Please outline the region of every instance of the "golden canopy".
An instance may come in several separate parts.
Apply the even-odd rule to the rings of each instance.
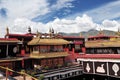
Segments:
[[[46,38],[48,39],[41,38],[43,39],[36,37],[38,38],[33,38],[29,43],[28,41],[28,45],[59,45],[68,44],[70,43],[66,40],[62,39],[55,39],[57,38],[52,39]]]

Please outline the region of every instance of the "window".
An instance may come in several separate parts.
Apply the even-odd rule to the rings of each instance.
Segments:
[[[39,53],[39,46],[35,46],[34,48],[33,46],[33,52],[35,53]]]
[[[80,49],[80,45],[77,45],[76,43],[75,48],[76,50]]]
[[[54,46],[50,46],[50,52],[54,52]]]

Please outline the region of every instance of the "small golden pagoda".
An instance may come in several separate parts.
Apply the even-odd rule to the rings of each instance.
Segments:
[[[55,36],[54,32],[50,33],[52,32],[48,33],[51,35],[44,37],[41,36],[43,35],[39,35],[38,37],[39,32],[37,35],[38,36],[34,38],[29,42],[28,43],[28,44],[31,48],[30,57],[33,58],[33,63],[31,64],[35,65],[39,65],[53,67],[53,66],[62,65],[64,64],[64,60],[65,56],[68,56],[68,52],[65,51],[65,45],[69,44],[69,42],[63,39],[54,37]]]
[[[116,34],[118,35],[114,36],[107,36],[103,35],[103,31],[102,33],[101,29],[98,36],[91,37],[90,36],[88,41],[86,41],[85,46],[88,47],[94,47],[92,48],[97,47],[119,47],[120,45],[120,35],[119,37],[120,33],[118,29],[118,32]]]

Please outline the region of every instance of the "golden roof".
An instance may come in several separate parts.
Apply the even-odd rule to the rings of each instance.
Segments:
[[[8,38],[0,38],[0,43],[15,43],[22,42],[20,40],[16,39],[12,38],[14,39],[10,38],[6,39]]]
[[[68,53],[66,52],[54,52],[50,53],[31,53],[30,56],[32,58],[50,58],[59,57],[63,57],[68,56]]]
[[[94,47],[92,48],[99,47],[120,47],[120,40],[115,40],[117,41],[113,40],[103,40],[99,41],[86,41],[85,44],[86,47]]]
[[[59,45],[68,44],[70,43],[66,40],[62,39],[54,39],[56,38],[52,39],[47,39],[49,38],[46,39],[42,38],[44,39],[38,38],[33,38],[29,43],[28,41],[28,45]]]

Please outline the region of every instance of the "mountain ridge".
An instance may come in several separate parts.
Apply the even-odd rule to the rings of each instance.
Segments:
[[[93,29],[92,29],[88,31],[84,31],[76,33],[69,33],[59,32],[59,34],[67,36],[81,36],[85,37],[92,36],[97,36],[101,31],[104,35],[109,36],[115,36],[116,34],[116,32],[115,31],[105,30],[100,31]]]

